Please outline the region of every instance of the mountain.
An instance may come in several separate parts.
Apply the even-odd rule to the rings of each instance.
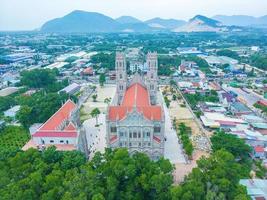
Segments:
[[[221,22],[201,15],[196,15],[195,17],[191,19],[184,25],[173,30],[175,32],[217,32],[226,31],[228,30],[227,27],[223,26]]]
[[[154,18],[146,21],[144,22],[149,25],[149,26],[153,28],[168,29],[174,29],[179,27],[185,24],[186,22],[182,20],[170,19]]]
[[[163,31],[186,32],[213,32],[236,31],[240,31],[240,27],[234,26],[226,26],[221,23],[221,21],[213,19],[200,15],[198,15],[186,22],[182,20],[170,19],[154,18],[143,22],[133,17],[129,16],[123,16],[116,19],[106,16],[100,13],[76,10],[60,18],[53,19],[45,23],[40,29],[40,31],[47,32],[86,32],[90,33],[95,32],[148,32]],[[267,19],[267,15],[257,19],[258,24],[265,23]]]
[[[116,21],[122,24],[129,24],[144,23],[142,21],[136,18],[129,16],[122,16],[118,18],[117,17]]]
[[[234,15],[230,16],[222,15],[217,15],[213,17],[213,19],[221,21],[224,24],[230,26],[234,25],[239,26],[267,26],[267,15],[260,17],[256,17],[244,15]]]
[[[44,24],[41,28],[40,30],[46,32],[115,32],[119,29],[120,25],[118,22],[111,18],[102,14],[94,12],[88,12],[77,10],[61,18],[57,18],[49,21]]]

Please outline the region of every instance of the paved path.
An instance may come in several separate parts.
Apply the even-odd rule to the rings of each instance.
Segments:
[[[87,137],[88,146],[92,145],[89,148],[90,153],[89,158],[91,159],[94,155],[94,153],[98,151],[102,153],[104,153],[106,146],[107,148],[106,141],[106,129],[105,118],[105,114],[101,113],[98,118],[98,122],[99,126],[97,127],[95,127],[96,120],[93,118],[86,120],[83,124],[85,128]]]
[[[165,116],[165,135],[166,139],[164,151],[164,158],[169,159],[172,164],[182,163],[186,163],[186,161],[184,155],[182,151],[182,147],[181,146],[178,142],[178,138],[175,130],[173,129],[172,128],[172,124],[169,113],[168,109],[165,104],[164,102],[163,105]]]

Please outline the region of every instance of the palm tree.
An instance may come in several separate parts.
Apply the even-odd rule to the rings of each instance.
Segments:
[[[91,112],[90,115],[94,118],[96,118],[96,127],[98,124],[98,117],[100,113],[100,110],[98,108],[94,108]]]
[[[109,98],[105,98],[104,100],[104,104],[105,102],[108,106],[110,104],[111,100],[110,96]]]
[[[96,102],[97,96],[97,94],[93,94],[92,96],[93,102]]]

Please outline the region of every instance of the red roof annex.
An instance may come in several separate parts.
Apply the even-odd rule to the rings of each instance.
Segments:
[[[33,135],[33,137],[77,137],[77,134],[75,126],[70,122],[70,123],[66,125],[67,126],[62,128],[65,130],[61,130],[60,127],[64,122],[70,118],[71,114],[71,113],[76,107],[75,103],[73,101],[69,100],[61,107],[61,108],[44,123]]]
[[[126,90],[121,106],[111,106],[109,109],[109,119],[113,121],[122,119],[126,116],[127,112],[132,112],[134,108],[135,107],[138,112],[143,114],[147,119],[152,120],[161,120],[162,116],[161,115],[161,106],[151,106],[149,99],[149,95],[147,89],[139,83],[136,83],[132,85]]]

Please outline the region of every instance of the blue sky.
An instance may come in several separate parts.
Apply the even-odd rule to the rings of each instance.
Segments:
[[[144,20],[155,17],[170,18],[183,19],[187,20],[197,14],[205,15],[211,17],[217,14],[232,15],[247,15],[258,16],[267,15],[267,0],[0,0],[0,30],[31,30],[39,27],[46,21],[54,18],[63,16],[71,11],[79,9],[80,10],[99,12],[114,18],[124,15],[130,15],[138,18]]]

